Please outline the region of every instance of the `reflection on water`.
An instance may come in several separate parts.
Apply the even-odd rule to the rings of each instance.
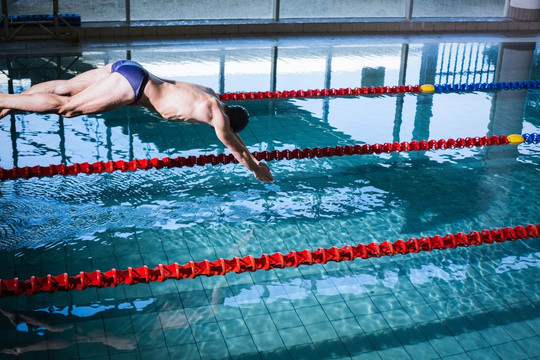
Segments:
[[[59,308],[53,305],[43,308],[37,309],[34,311],[39,311],[51,314],[60,314],[65,316],[85,317],[90,317],[102,312],[116,308],[122,310],[131,309],[137,311],[143,311],[148,306],[154,303],[157,300],[154,298],[150,298],[146,299],[136,299],[131,302],[126,302],[115,304],[97,303],[91,304],[87,306],[77,305],[66,306],[62,308]]]
[[[540,267],[539,258],[540,260],[540,253],[536,252],[538,253],[534,253],[527,255],[519,256],[510,256],[503,258],[500,265],[495,269],[496,273],[500,274],[505,273],[509,271],[515,270],[526,269],[532,267]]]
[[[381,270],[371,267],[356,269],[354,273],[334,276],[327,274],[322,274],[314,279],[303,279],[299,278],[283,279],[278,282],[262,285],[256,284],[243,289],[236,295],[225,298],[223,304],[227,306],[238,307],[248,306],[263,301],[267,303],[278,302],[282,300],[300,300],[308,298],[312,293],[322,296],[335,296],[358,295],[369,293],[373,290],[382,287],[395,290],[406,284],[422,286],[441,280],[451,287],[456,286],[461,287],[463,282],[470,278],[472,265],[462,260],[458,263],[449,259],[439,259],[436,263],[432,262],[415,267],[410,261],[407,265],[407,270],[403,270],[396,266]],[[540,267],[540,253],[532,253],[521,257],[520,261],[516,261],[516,257],[504,257],[498,260],[500,264],[496,269],[497,273]]]
[[[4,348],[0,349],[0,353],[4,354],[21,356],[26,353],[30,353],[39,351],[44,352],[73,347],[75,344],[73,340],[65,336],[74,329],[74,324],[64,325],[50,325],[48,322],[52,319],[49,317],[47,322],[40,319],[35,313],[23,314],[0,310],[0,311],[15,327],[19,333],[25,333],[25,344],[12,348]],[[87,343],[102,344],[118,350],[131,350],[136,348],[136,342],[128,339],[121,335],[117,336],[110,334],[106,335],[98,330],[92,330],[87,332],[82,332],[78,331],[76,339],[78,343]],[[31,338],[36,335],[39,337],[35,339]]]
[[[433,278],[437,278],[448,281],[455,280],[465,280],[466,278],[467,270],[465,265],[457,265],[449,261],[449,265],[445,269],[437,266],[433,264],[425,265],[418,269],[411,269],[411,282],[414,284],[424,284],[429,282]]]

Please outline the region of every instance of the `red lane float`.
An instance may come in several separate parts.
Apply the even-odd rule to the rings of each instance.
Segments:
[[[266,91],[225,93],[217,96],[223,101],[252,100],[262,99],[313,98],[328,97],[389,94],[406,93],[423,93],[430,94],[436,92],[449,93],[447,92],[480,91],[515,90],[526,89],[536,89],[540,87],[540,81],[536,80],[528,81],[492,82],[465,84],[450,84],[434,85],[428,84],[420,85],[382,86],[374,87],[338,88],[307,90],[275,91]]]
[[[345,88],[316,89],[283,91],[267,91],[227,93],[218,95],[221,101],[253,100],[268,99],[306,98],[332,97],[343,96],[374,95],[405,93],[421,93],[423,90],[421,85],[403,85],[401,86],[389,86]]]
[[[179,280],[203,275],[208,276],[224,275],[231,272],[240,273],[300,266],[305,265],[324,264],[330,261],[338,262],[343,261],[351,261],[357,258],[367,259],[373,257],[391,256],[401,254],[424,252],[476,245],[498,243],[524,239],[539,238],[540,224],[534,225],[530,224],[526,226],[521,225],[514,227],[497,228],[490,230],[472,231],[468,234],[462,232],[440,236],[413,238],[406,241],[399,239],[393,243],[386,241],[381,243],[359,244],[355,246],[333,247],[325,249],[321,248],[314,250],[292,251],[288,254],[276,253],[270,255],[264,254],[259,257],[247,256],[242,258],[220,259],[211,262],[207,260],[196,262],[191,261],[183,266],[176,263],[168,265],[159,264],[155,269],[145,266],[123,270],[114,269],[104,272],[98,270],[91,272],[80,272],[79,275],[70,276],[66,273],[55,276],[48,275],[44,277],[32,276],[29,280],[21,281],[16,278],[9,280],[0,280],[0,297],[27,295],[35,294],[41,292],[52,292],[76,290],[83,290],[89,288],[115,287],[120,284],[129,284],[146,283],[171,279]]]
[[[68,166],[63,164],[46,166],[18,167],[7,169],[0,168],[0,180],[40,177],[50,177],[56,175],[94,174],[117,171],[128,171],[181,167],[187,166],[192,167],[196,165],[201,166],[208,164],[216,165],[221,164],[238,163],[233,155],[224,153],[216,155],[206,155],[171,158],[135,159],[131,161],[120,160],[116,161],[89,163],[76,163]],[[319,148],[321,147],[303,149],[263,151],[252,153],[257,160],[271,161],[275,160],[331,157],[335,156],[373,154],[429,150],[448,149],[468,147],[477,147],[499,145],[505,145],[510,142],[505,134],[499,136],[449,139],[413,141],[409,142],[376,144],[353,145]]]

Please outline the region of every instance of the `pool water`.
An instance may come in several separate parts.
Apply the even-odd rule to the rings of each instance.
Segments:
[[[94,271],[218,259],[367,243],[539,223],[540,149],[536,143],[502,146],[268,162],[276,182],[261,185],[240,164],[0,181],[0,278],[7,279]],[[538,238],[492,245],[221,276],[5,298],[0,299],[0,358],[103,359],[342,359],[523,359],[540,357],[539,275],[540,249]],[[434,83],[443,84],[540,79],[540,57],[535,38],[378,38],[320,38],[262,39],[95,45],[48,54],[1,56],[0,91],[19,93],[36,82],[71,77],[80,72],[124,57],[139,61],[158,76],[205,84],[220,92],[281,90]],[[241,135],[250,151],[272,150],[540,132],[540,90],[391,95],[316,99],[257,100],[240,102],[251,114],[251,122]],[[17,114],[0,120],[0,168],[22,166],[226,153],[210,127],[164,121],[142,107],[127,107],[104,114],[63,119],[56,115]]]

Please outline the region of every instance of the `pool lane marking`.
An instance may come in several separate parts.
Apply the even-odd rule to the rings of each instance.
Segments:
[[[274,99],[307,98],[342,97],[348,96],[377,95],[412,93],[423,93],[427,94],[438,93],[478,91],[524,90],[540,88],[540,81],[533,80],[529,81],[520,81],[460,84],[444,84],[434,85],[430,84],[418,85],[382,86],[372,86],[368,87],[316,89],[301,90],[267,91],[230,92],[217,95],[221,101],[236,101],[253,100]]]
[[[406,142],[399,142],[379,144],[362,144],[319,148],[292,149],[252,152],[253,156],[260,161],[285,160],[328,157],[348,155],[360,155],[399,152],[436,150],[513,144],[518,144],[521,138],[527,143],[538,143],[540,139],[540,134],[534,134],[490,136],[460,138],[454,139],[426,140]],[[237,163],[233,155],[221,153],[217,155],[206,155],[170,158],[135,159],[130,161],[119,160],[115,161],[88,163],[75,163],[71,165],[60,164],[45,166],[39,166],[15,167],[11,169],[0,168],[0,180],[13,180],[22,178],[47,177],[58,175],[98,174],[107,172],[145,170],[154,169],[197,166]]]
[[[272,254],[264,254],[257,258],[251,255],[240,258],[225,259],[221,258],[214,261],[204,260],[200,262],[191,261],[183,265],[176,263],[168,265],[159,264],[156,268],[150,268],[145,265],[138,268],[129,267],[125,270],[112,269],[104,272],[98,270],[91,272],[81,272],[77,275],[70,276],[66,273],[55,276],[48,275],[44,277],[32,276],[29,280],[21,281],[17,278],[6,280],[0,280],[0,297],[6,297],[36,294],[42,292],[51,292],[78,290],[93,288],[115,287],[121,284],[133,285],[138,283],[161,282],[171,279],[177,280],[197,277],[202,275],[209,276],[224,275],[231,272],[241,273],[327,263],[331,262],[351,261],[358,258],[365,259],[375,257],[401,255],[477,245],[499,243],[511,241],[539,238],[540,224],[534,225],[530,224],[526,226],[519,225],[514,227],[496,228],[490,230],[472,231],[468,234],[460,232],[443,236],[437,235],[431,237],[411,238],[406,241],[399,239],[394,242],[386,241],[381,243],[359,244],[355,246],[348,245],[341,247],[322,248],[312,251],[307,249],[300,251],[292,251],[287,254],[283,254],[279,252]]]

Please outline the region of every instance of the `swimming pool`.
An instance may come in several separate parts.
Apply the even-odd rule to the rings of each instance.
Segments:
[[[156,265],[323,248],[538,223],[538,145],[504,146],[268,162],[275,176],[274,184],[260,184],[239,164],[0,181],[0,279],[31,277]],[[17,350],[26,357],[114,359],[123,358],[283,359],[344,358],[420,359],[433,358],[539,358],[538,282],[540,253],[537,239],[491,245],[275,270],[108,288],[0,298],[0,339],[2,358]],[[3,57],[0,91],[20,92],[39,81],[61,78],[129,56],[160,76],[201,83],[223,92],[436,83],[443,84],[539,79],[540,58],[535,39],[422,38],[410,39],[342,37],[338,38],[264,39],[120,44],[93,46],[61,53]],[[242,101],[253,118],[241,136],[252,151],[539,132],[538,90],[498,91]],[[211,128],[163,121],[140,107],[130,107],[105,114],[64,120],[55,115],[22,114],[0,120],[0,168],[8,167],[224,153]]]

